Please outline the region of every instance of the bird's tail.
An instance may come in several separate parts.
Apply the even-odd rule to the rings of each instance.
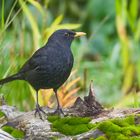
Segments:
[[[2,85],[11,81],[20,79],[20,75],[19,74],[15,74],[13,75],[12,75],[4,79],[1,79],[0,81],[0,85]]]

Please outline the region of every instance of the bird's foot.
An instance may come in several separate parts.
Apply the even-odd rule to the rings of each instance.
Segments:
[[[36,104],[35,114],[34,112],[35,118],[38,113],[40,119],[43,120],[42,114],[41,114],[42,112],[45,116],[46,115],[48,114],[41,108],[39,104]]]
[[[58,107],[54,113],[55,114],[59,115],[63,117],[64,117],[64,114],[62,108]]]

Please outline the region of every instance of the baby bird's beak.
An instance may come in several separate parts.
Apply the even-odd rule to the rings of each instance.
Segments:
[[[85,36],[87,34],[83,32],[75,32],[74,38],[75,37]]]

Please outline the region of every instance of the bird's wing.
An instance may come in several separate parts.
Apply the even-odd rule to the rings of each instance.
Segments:
[[[29,71],[36,70],[38,68],[38,64],[35,60],[34,62],[34,58],[30,58],[22,67],[19,72],[21,73],[25,73]]]
[[[49,53],[49,50],[46,50],[46,48],[42,47],[44,48],[41,48],[35,52],[32,56],[22,67],[19,72],[20,73],[25,73],[29,71],[36,70],[38,70],[40,67],[42,62],[47,60],[47,58],[46,51]]]

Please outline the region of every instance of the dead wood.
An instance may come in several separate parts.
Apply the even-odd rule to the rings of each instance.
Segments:
[[[1,107],[0,105],[0,109],[5,115],[5,117],[0,118],[0,125],[1,127],[6,124],[14,127],[24,131],[25,133],[25,139],[30,140],[43,140],[50,139],[54,137],[56,137],[59,139],[65,140],[78,139],[78,140],[85,139],[92,137],[96,138],[98,136],[103,134],[104,133],[99,130],[91,130],[88,132],[75,136],[66,136],[58,132],[53,132],[51,128],[51,123],[47,120],[47,116],[45,117],[43,121],[39,119],[39,117],[34,118],[34,111],[24,112],[20,112],[16,107],[12,107],[5,104],[5,101],[4,103]],[[140,114],[140,108],[114,109],[106,109],[96,100],[94,91],[92,87],[92,85],[90,85],[89,95],[85,97],[84,96],[84,100],[79,97],[77,99],[73,106],[69,108],[64,109],[64,114],[67,116],[78,116],[85,117],[89,116],[93,118],[92,119],[91,123],[101,122],[102,121],[113,118],[120,117],[124,117],[131,114]],[[7,133],[1,130],[0,128],[0,139],[7,140],[14,140],[14,138]],[[47,114],[51,114],[55,111],[54,110],[47,107],[43,107],[43,109]],[[136,123],[140,123],[140,117],[139,117],[137,118],[136,119]]]

